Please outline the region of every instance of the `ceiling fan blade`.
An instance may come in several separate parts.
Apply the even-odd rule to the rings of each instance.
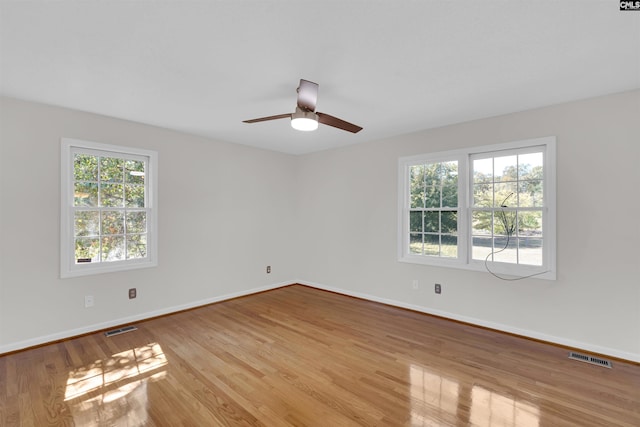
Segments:
[[[299,86],[297,90],[298,94],[297,100],[297,104],[301,109],[311,111],[315,111],[317,101],[318,89],[318,85],[319,84],[302,79],[301,78]]]
[[[253,123],[267,121],[285,118],[290,118],[292,114],[279,114],[281,115],[277,115],[259,118],[247,120],[242,121],[245,123]]]
[[[318,120],[320,123],[334,127],[340,129],[354,133],[356,133],[363,129],[363,128],[354,124],[345,121],[330,115],[323,113],[317,112]]]

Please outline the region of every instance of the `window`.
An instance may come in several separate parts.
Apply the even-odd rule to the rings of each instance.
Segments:
[[[555,137],[550,137],[518,142],[402,158],[399,162],[400,183],[399,212],[399,261],[486,271],[507,280],[528,276],[555,280]]]
[[[61,278],[155,266],[157,242],[156,223],[156,183],[157,153],[150,151],[62,138],[61,173]]]

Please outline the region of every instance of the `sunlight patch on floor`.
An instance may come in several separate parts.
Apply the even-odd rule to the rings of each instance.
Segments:
[[[109,425],[144,426],[148,419],[148,385],[152,382],[165,378],[168,361],[160,345],[156,343],[146,345],[118,353],[105,360],[98,360],[86,366],[74,370],[69,373],[65,392],[65,397],[76,425],[88,426]]]
[[[539,427],[540,412],[538,408],[531,404],[519,401],[517,399],[505,396],[476,385],[472,390],[471,424],[481,426],[498,426]]]
[[[67,382],[65,396],[65,401],[71,400],[90,392],[103,388],[118,381],[129,378],[133,378],[160,368],[167,364],[167,360],[160,345],[155,342],[147,345],[112,355],[109,359],[96,361],[89,365],[77,369],[70,372]]]

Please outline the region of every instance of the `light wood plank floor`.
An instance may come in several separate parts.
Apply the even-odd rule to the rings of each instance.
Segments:
[[[366,301],[296,285],[139,323],[137,331],[109,338],[99,333],[0,357],[0,426],[357,426],[581,426],[640,426],[640,366],[614,360],[613,370],[567,359],[566,349]]]

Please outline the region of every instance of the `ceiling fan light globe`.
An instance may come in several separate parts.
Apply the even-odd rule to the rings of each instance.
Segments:
[[[318,122],[312,118],[302,117],[298,117],[296,118],[292,118],[291,123],[292,128],[301,131],[315,131],[318,127]]]

